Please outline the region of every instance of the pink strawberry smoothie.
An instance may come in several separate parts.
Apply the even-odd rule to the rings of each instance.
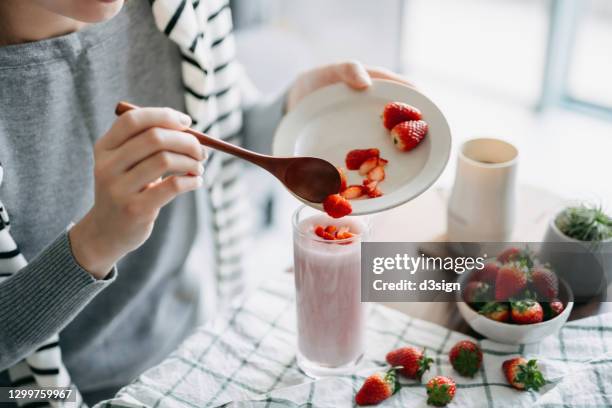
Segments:
[[[352,217],[336,220],[322,214],[312,216],[299,222],[294,233],[294,257],[297,307],[298,345],[299,353],[311,363],[328,368],[340,367],[357,361],[364,352],[365,320],[365,305],[361,303],[360,272],[360,241],[367,228],[364,222]],[[347,240],[335,241],[326,241],[314,234],[314,228],[318,225],[348,226],[355,237]]]

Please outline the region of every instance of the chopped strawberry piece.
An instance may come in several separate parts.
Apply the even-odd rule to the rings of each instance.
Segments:
[[[387,165],[389,161],[381,157],[379,157],[378,166],[383,166],[383,167]]]
[[[418,120],[422,119],[422,115],[419,109],[407,104],[399,102],[392,102],[385,105],[382,117],[384,127],[388,130],[390,130],[398,124],[402,122],[413,120]]]
[[[359,174],[363,176],[365,176],[369,171],[378,166],[378,157],[372,157],[363,162],[359,168]]]
[[[326,240],[342,240],[351,238],[355,236],[352,232],[351,234],[349,226],[342,226],[338,227],[335,225],[329,225],[325,227],[318,225],[314,229],[314,233],[318,236]],[[349,242],[345,243],[342,243],[343,245],[351,243]]]
[[[347,179],[346,175],[344,171],[341,167],[337,167],[338,171],[340,175],[341,184],[340,188],[340,192],[344,191],[347,187]]]
[[[336,226],[332,225],[330,225],[325,228],[325,232],[332,234],[334,234],[335,233],[337,229]]]
[[[344,191],[339,194],[346,199],[355,199],[360,197],[364,195],[363,186],[359,185],[352,185],[348,187],[344,190]]]
[[[349,201],[345,199],[345,198],[338,194],[334,194],[327,197],[323,203],[323,207],[325,211],[330,217],[335,218],[340,218],[346,216],[352,212],[352,207]]]
[[[357,149],[349,151],[346,156],[345,161],[347,169],[351,170],[355,170],[359,169],[362,163],[368,159],[374,157],[378,158],[380,154],[379,149],[375,148],[368,149]]]
[[[425,137],[428,131],[428,124],[424,121],[419,120],[415,121],[411,121],[403,122],[395,126],[391,131],[391,137],[394,144],[400,151],[409,151],[417,147]]]
[[[336,239],[339,240],[348,239],[354,237],[354,234],[353,234],[349,232],[343,232],[345,233],[340,233],[336,234]]]
[[[366,178],[366,179],[363,180],[363,185],[366,190],[366,192],[372,190],[377,187],[378,183],[378,181],[374,180],[370,180]]]
[[[383,195],[382,191],[381,191],[377,188],[376,188],[368,193],[368,197],[373,198],[375,198],[379,197]]]
[[[382,196],[384,194],[377,187],[379,182],[375,180],[373,180],[364,179],[363,184],[365,192],[370,198],[374,198]]]
[[[377,181],[379,182],[384,180],[385,178],[385,174],[384,167],[379,165],[375,167],[367,173],[367,178],[368,180]]]
[[[314,231],[316,235],[326,240],[334,240],[336,236],[331,233],[327,231],[329,227],[325,228],[321,226],[316,226]]]

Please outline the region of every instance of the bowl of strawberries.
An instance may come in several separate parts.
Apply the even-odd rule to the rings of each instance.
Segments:
[[[481,268],[464,273],[459,280],[462,289],[457,295],[457,302],[460,313],[473,330],[492,340],[507,344],[521,344],[538,342],[545,337],[556,333],[566,322],[571,312],[574,302],[572,291],[565,281],[559,277],[549,265],[540,263],[538,259],[528,248],[522,249],[511,247],[500,253],[496,258],[488,259]]]

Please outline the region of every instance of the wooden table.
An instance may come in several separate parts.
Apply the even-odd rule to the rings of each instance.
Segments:
[[[440,189],[431,189],[416,199],[398,208],[373,216],[372,240],[392,242],[429,242],[422,252],[445,256],[440,252],[445,250],[443,245],[446,240],[446,218],[448,190]],[[555,194],[540,188],[529,186],[519,186],[517,193],[517,205],[516,224],[512,240],[518,242],[536,242],[542,240],[550,220],[568,201]],[[477,336],[462,318],[454,302],[404,302],[402,303],[384,303],[385,305],[417,318],[433,322],[454,330]],[[582,305],[575,305],[569,320],[571,320],[601,313],[612,312],[612,302],[594,302]],[[610,286],[609,295],[612,290]]]

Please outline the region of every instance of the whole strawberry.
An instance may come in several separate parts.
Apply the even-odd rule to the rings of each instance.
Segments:
[[[399,388],[399,383],[395,372],[396,368],[392,368],[386,372],[379,372],[372,375],[367,378],[355,397],[355,402],[359,405],[374,405],[380,403],[394,394]]]
[[[454,397],[456,390],[455,382],[450,378],[443,376],[437,376],[430,379],[426,385],[427,394],[428,396],[427,403],[436,406],[444,406],[451,402]]]
[[[547,320],[551,319],[557,316],[562,313],[565,308],[563,302],[558,299],[553,299],[549,302],[545,302],[541,304],[544,309],[544,319]]]
[[[562,313],[564,309],[564,305],[560,300],[556,299],[552,301],[551,301],[549,305],[550,308],[552,313],[553,317],[555,317]]]
[[[325,211],[330,217],[337,218],[341,218],[351,213],[352,211],[352,207],[349,201],[348,201],[343,197],[339,194],[329,195],[323,202],[323,207]]]
[[[471,341],[463,340],[453,346],[449,353],[449,359],[451,364],[456,371],[463,376],[473,377],[480,367],[482,362],[483,356],[482,352],[478,345]]]
[[[497,256],[497,260],[502,264],[514,262],[526,267],[531,268],[533,265],[532,253],[526,248],[522,250],[516,247],[512,247],[505,250]]]
[[[510,263],[502,266],[498,271],[495,286],[495,299],[498,301],[507,301],[521,292],[526,288],[528,283],[525,268],[517,263]]]
[[[396,148],[397,148],[401,151],[410,151],[418,146],[428,133],[428,125],[425,121],[419,120],[414,121],[409,121],[400,123],[391,130],[391,138]]]
[[[384,126],[387,130],[391,130],[399,123],[412,120],[418,120],[422,119],[422,113],[416,108],[407,104],[399,102],[392,102],[385,105],[382,117]]]
[[[508,305],[506,303],[492,302],[487,302],[479,311],[479,313],[493,320],[501,322],[507,322],[510,317],[510,313]]]
[[[543,266],[537,266],[532,269],[531,276],[531,282],[533,287],[538,295],[540,300],[550,300],[556,298],[558,295],[558,291],[559,285],[557,276],[553,271]]]
[[[408,378],[420,380],[424,372],[428,370],[433,359],[427,357],[424,350],[419,350],[413,347],[403,347],[389,352],[386,356],[386,361],[392,366],[401,366],[402,368],[398,370],[402,375]]]
[[[529,324],[538,323],[543,321],[543,309],[541,305],[537,301],[529,299],[521,300],[522,301],[511,302],[511,315],[512,321],[518,324]]]
[[[527,360],[521,357],[514,358],[504,361],[502,365],[502,370],[507,380],[511,386],[519,390],[526,390],[533,389],[537,391],[545,384],[545,380],[542,374],[539,370],[535,359]]]
[[[476,270],[473,275],[475,280],[481,281],[489,284],[494,285],[501,265],[497,262],[487,262],[482,269]]]
[[[506,249],[500,253],[497,257],[498,262],[502,263],[507,263],[516,260],[519,256],[521,252],[520,248],[515,247],[511,247]]]

